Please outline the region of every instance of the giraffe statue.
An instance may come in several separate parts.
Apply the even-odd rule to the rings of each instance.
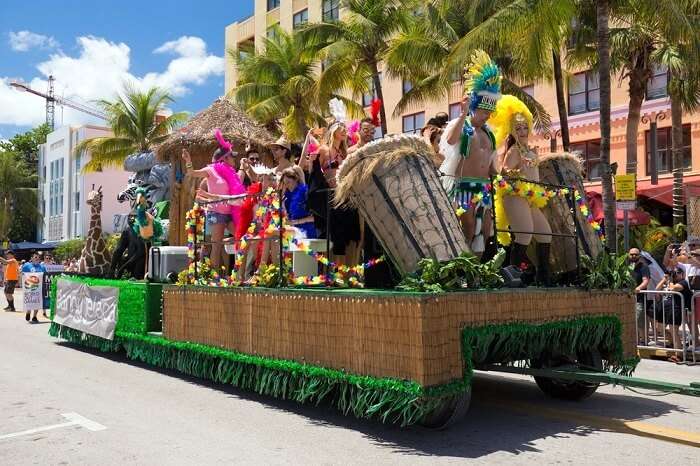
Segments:
[[[96,192],[93,184],[93,190],[88,194],[86,203],[90,206],[91,212],[89,228],[84,248],[82,249],[79,265],[79,272],[93,275],[104,276],[108,273],[110,266],[110,262],[109,255],[104,238],[102,236],[101,214],[103,194],[101,185]]]

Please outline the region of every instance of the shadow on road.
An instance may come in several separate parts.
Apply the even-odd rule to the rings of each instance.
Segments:
[[[517,454],[525,452],[540,452],[536,442],[548,438],[569,438],[575,436],[588,436],[603,429],[582,424],[575,420],[570,421],[547,419],[512,408],[513,402],[519,406],[530,406],[535,414],[538,406],[591,416],[602,416],[630,420],[643,420],[674,412],[685,412],[682,408],[672,403],[631,395],[618,386],[616,394],[597,393],[584,402],[566,402],[547,398],[532,381],[481,373],[475,375],[471,405],[466,417],[461,422],[447,430],[433,431],[417,426],[406,428],[343,415],[329,405],[303,405],[296,402],[264,396],[230,386],[188,376],[173,370],[163,369],[126,358],[125,353],[104,353],[66,342],[56,342],[61,345],[113,361],[178,378],[189,383],[226,393],[233,399],[243,399],[256,402],[268,408],[303,416],[309,424],[327,428],[351,429],[360,432],[376,445],[408,455],[477,458],[499,452]]]

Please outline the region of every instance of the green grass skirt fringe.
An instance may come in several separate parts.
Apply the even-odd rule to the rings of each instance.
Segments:
[[[171,341],[161,337],[117,331],[114,341],[108,341],[52,322],[49,334],[80,345],[106,352],[124,351],[129,358],[162,368],[175,370],[191,376],[231,385],[260,394],[305,403],[327,402],[345,414],[351,414],[360,418],[372,418],[405,426],[416,423],[447,400],[469,389],[474,368],[487,363],[508,363],[535,358],[546,351],[570,354],[593,349],[599,350],[606,360],[606,369],[628,376],[636,366],[638,359],[622,360],[621,322],[615,317],[602,316],[585,318],[534,325],[519,323],[464,328],[462,338],[465,366],[463,378],[443,385],[426,387],[412,381],[356,375],[337,370],[292,361],[245,354],[194,343]]]
[[[552,354],[572,355],[591,350],[599,350],[604,360],[604,369],[625,376],[631,375],[639,361],[639,358],[623,359],[622,326],[620,320],[614,316],[594,316],[537,324],[515,323],[477,327],[467,327],[463,329],[462,338],[463,357],[469,371],[483,364],[511,363],[518,361],[528,361],[548,352]]]
[[[467,389],[469,383],[465,380],[434,387],[423,387],[415,382],[395,379],[353,375],[345,372],[291,361],[244,354],[193,343],[170,341],[160,337],[117,332],[114,341],[108,341],[52,322],[49,334],[77,344],[107,352],[116,352],[124,350],[128,358],[166,369],[172,369],[191,376],[231,385],[263,395],[305,403],[316,403],[327,402],[345,414],[351,414],[360,418],[372,418],[405,426],[418,422],[446,399]]]

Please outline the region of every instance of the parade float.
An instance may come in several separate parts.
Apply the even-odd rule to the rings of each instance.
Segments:
[[[589,286],[550,288],[505,288],[501,271],[504,253],[483,265],[468,254],[457,218],[430,162],[430,147],[418,137],[401,136],[370,143],[346,159],[339,172],[336,201],[352,203],[365,216],[393,265],[407,276],[399,290],[361,289],[362,272],[378,260],[352,267],[336,265],[321,253],[306,249],[320,264],[320,276],[294,277],[285,251],[294,242],[302,251],[304,242],[291,236],[282,243],[281,263],[246,284],[208,269],[195,252],[203,240],[203,217],[197,207],[188,213],[185,230],[192,261],[179,286],[67,276],[54,281],[50,335],[101,351],[122,352],[130,359],[262,394],[303,403],[329,404],[349,415],[405,425],[418,423],[442,428],[462,417],[468,408],[474,371],[483,370],[533,374],[538,385],[549,396],[579,400],[592,394],[601,382],[640,386],[630,375],[636,364],[634,298],[627,290],[602,289],[601,282],[588,281]],[[570,228],[571,236],[600,241],[595,223],[588,220],[585,202],[564,210],[579,216],[559,228]],[[268,230],[287,238],[278,198],[271,191],[269,201],[261,201],[257,214],[272,214]],[[576,202],[577,188],[544,191],[547,196]],[[677,386],[673,390],[688,393],[698,389]],[[604,286],[624,287],[624,281]]]

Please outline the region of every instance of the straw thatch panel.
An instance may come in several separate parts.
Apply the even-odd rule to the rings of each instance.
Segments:
[[[634,298],[629,293],[608,291],[590,292],[569,289],[551,290],[536,289],[425,295],[383,292],[337,292],[281,290],[230,289],[173,287],[163,289],[163,335],[170,340],[194,342],[262,356],[293,360],[330,368],[342,369],[355,374],[413,380],[425,386],[442,384],[462,377],[464,366],[460,340],[462,328],[511,323],[538,324],[592,316],[617,316],[622,324],[622,340],[625,358],[635,356],[635,335]]]
[[[267,151],[266,146],[275,140],[274,136],[261,125],[253,120],[248,115],[226,98],[216,100],[211,106],[196,115],[179,131],[174,133],[156,149],[159,160],[171,162],[171,178],[174,182],[171,193],[170,245],[184,245],[186,239],[184,231],[185,213],[191,208],[199,181],[189,178],[183,180],[184,165],[181,159],[182,149],[186,147],[191,155],[193,167],[199,169],[211,162],[211,156],[218,146],[214,136],[214,129],[219,128],[226,139],[233,144],[233,150],[243,155],[247,144],[258,149],[263,154]]]

